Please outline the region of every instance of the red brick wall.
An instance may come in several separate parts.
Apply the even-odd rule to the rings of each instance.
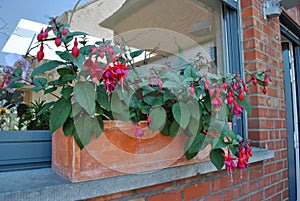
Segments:
[[[122,200],[139,201],[188,201],[192,200],[211,201],[231,201],[235,199],[242,200],[251,200],[255,201],[264,200],[288,200],[288,191],[286,190],[288,186],[287,180],[283,180],[281,179],[287,177],[287,172],[280,171],[284,165],[277,165],[269,163],[261,163],[252,164],[250,168],[242,171],[242,179],[241,176],[241,172],[237,171],[233,174],[234,181],[230,183],[230,179],[225,171],[202,175],[149,187],[106,196],[97,198],[89,199],[86,201],[101,201],[122,198]],[[272,175],[276,170],[278,175]]]
[[[287,158],[287,133],[285,108],[283,70],[281,54],[280,27],[279,17],[265,20],[263,17],[262,6],[263,0],[240,0],[242,11],[241,15],[242,17],[243,41],[245,68],[252,70],[263,70],[270,69],[273,81],[270,86],[266,95],[262,95],[262,88],[258,87],[251,90],[251,96],[250,100],[254,106],[253,113],[248,119],[248,135],[254,145],[270,149],[275,150],[275,158],[270,160],[253,164],[247,170],[243,170],[241,179],[239,170],[234,173],[234,183],[230,182],[230,178],[225,171],[202,175],[190,178],[126,192],[89,200],[105,200],[121,198],[125,200],[140,201],[169,201],[206,200],[213,201],[238,199],[239,200],[252,200],[256,201],[261,200],[288,200],[288,181]],[[300,6],[286,11],[300,26]]]

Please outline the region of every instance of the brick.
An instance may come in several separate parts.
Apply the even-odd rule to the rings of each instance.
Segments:
[[[277,172],[277,173],[271,176],[271,182],[272,184],[276,183],[282,179],[282,172]]]
[[[171,186],[172,186],[172,182],[167,182],[169,183],[160,184],[152,186],[147,187],[145,188],[137,189],[136,192],[138,193],[149,192],[153,191],[167,188]]]
[[[276,194],[269,199],[276,201],[277,199],[278,201],[282,200],[281,197],[281,193],[277,193],[279,194]]]
[[[256,169],[251,169],[250,172],[250,178],[249,179],[251,180],[262,177],[263,175],[263,169],[261,168],[254,168]]]
[[[284,182],[279,182],[279,183],[275,185],[275,190],[276,192],[280,192],[280,191],[284,190]]]
[[[283,169],[283,161],[278,161],[278,163],[277,161],[275,165],[276,169],[274,170],[279,171]]]
[[[289,198],[289,192],[287,188],[286,190],[284,190],[281,194],[282,201],[283,200]]]
[[[248,176],[249,170],[247,169],[241,169],[243,170],[237,169],[233,175],[233,185],[236,185],[244,183],[248,181]]]
[[[175,191],[171,191],[155,195],[151,196],[148,197],[148,201],[182,201],[182,191],[180,190],[173,190]]]
[[[230,201],[238,198],[241,197],[241,191],[239,187],[235,187],[237,188],[230,189],[225,191],[224,198],[226,200]]]
[[[211,195],[208,197],[202,199],[199,201],[218,201],[222,200],[222,194],[220,193],[212,195]]]
[[[249,182],[250,181],[246,182],[246,184],[240,187],[241,193],[242,196],[247,195],[258,190],[257,183],[257,181]]]
[[[249,139],[254,140],[262,140],[260,141],[264,140],[268,140],[269,139],[269,135],[268,133],[270,132],[266,131],[249,131],[248,135],[249,137]]]
[[[198,198],[205,195],[209,193],[210,189],[210,182],[204,182],[202,183],[188,186],[184,188],[184,200],[187,201]]]
[[[274,195],[276,191],[275,186],[274,184],[273,186],[269,187],[266,189],[265,190],[265,198],[268,198]]]
[[[87,199],[84,201],[105,201],[114,199],[126,196],[131,195],[132,192],[130,191],[127,191],[119,193],[103,196],[94,198]]]
[[[264,197],[263,192],[264,191],[258,191],[260,192],[256,192],[255,194],[250,195],[250,199],[248,200],[253,201],[258,201],[263,200],[263,195]]]
[[[230,180],[230,176],[228,175],[226,175],[226,176],[215,179],[212,182],[212,192],[214,192],[222,190],[231,186],[232,184]]]
[[[269,176],[265,176],[261,178],[258,180],[258,189],[260,189],[270,185],[271,183],[271,177]]]

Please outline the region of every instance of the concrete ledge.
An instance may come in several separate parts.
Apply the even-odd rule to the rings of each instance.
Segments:
[[[78,200],[106,195],[126,191],[145,187],[185,178],[192,177],[198,174],[203,174],[216,171],[215,167],[209,162],[203,162],[201,163],[163,169],[158,171],[147,172],[139,174],[121,176],[110,178],[91,181],[78,183],[71,183],[56,174],[49,168],[33,170],[6,172],[0,173],[0,200],[10,201],[23,200],[37,201],[46,200],[52,201],[55,200]],[[251,163],[270,159],[274,157],[274,151],[270,150],[254,148],[253,151],[253,156],[250,161]]]

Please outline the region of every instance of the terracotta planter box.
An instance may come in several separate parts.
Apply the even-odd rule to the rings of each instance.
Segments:
[[[187,139],[183,133],[175,137],[171,137],[163,136],[160,132],[154,133],[150,132],[147,127],[143,129],[145,134],[142,138],[136,139],[134,130],[132,124],[118,121],[106,121],[104,124],[104,130],[101,136],[92,140],[92,142],[81,151],[72,136],[67,137],[63,134],[62,129],[57,130],[53,135],[52,152],[52,168],[54,171],[70,181],[76,182],[111,177],[126,174],[131,174],[160,169],[168,167],[194,163],[209,160],[209,155],[210,147],[208,146],[195,157],[191,160],[186,160],[184,156],[184,145]]]

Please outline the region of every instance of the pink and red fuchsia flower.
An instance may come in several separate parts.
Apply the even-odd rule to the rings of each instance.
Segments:
[[[231,157],[230,151],[231,150],[227,149],[228,152],[227,155],[223,154],[224,160],[224,164],[227,171],[230,176],[231,180],[232,183],[233,181],[233,175],[232,177],[233,170],[235,170],[237,168],[241,170],[241,174],[240,176],[242,179],[242,169],[249,167],[249,158],[252,157],[252,149],[250,145],[249,141],[245,140],[239,143],[238,152],[237,154],[238,158]],[[235,162],[237,158],[237,162],[235,164]]]

